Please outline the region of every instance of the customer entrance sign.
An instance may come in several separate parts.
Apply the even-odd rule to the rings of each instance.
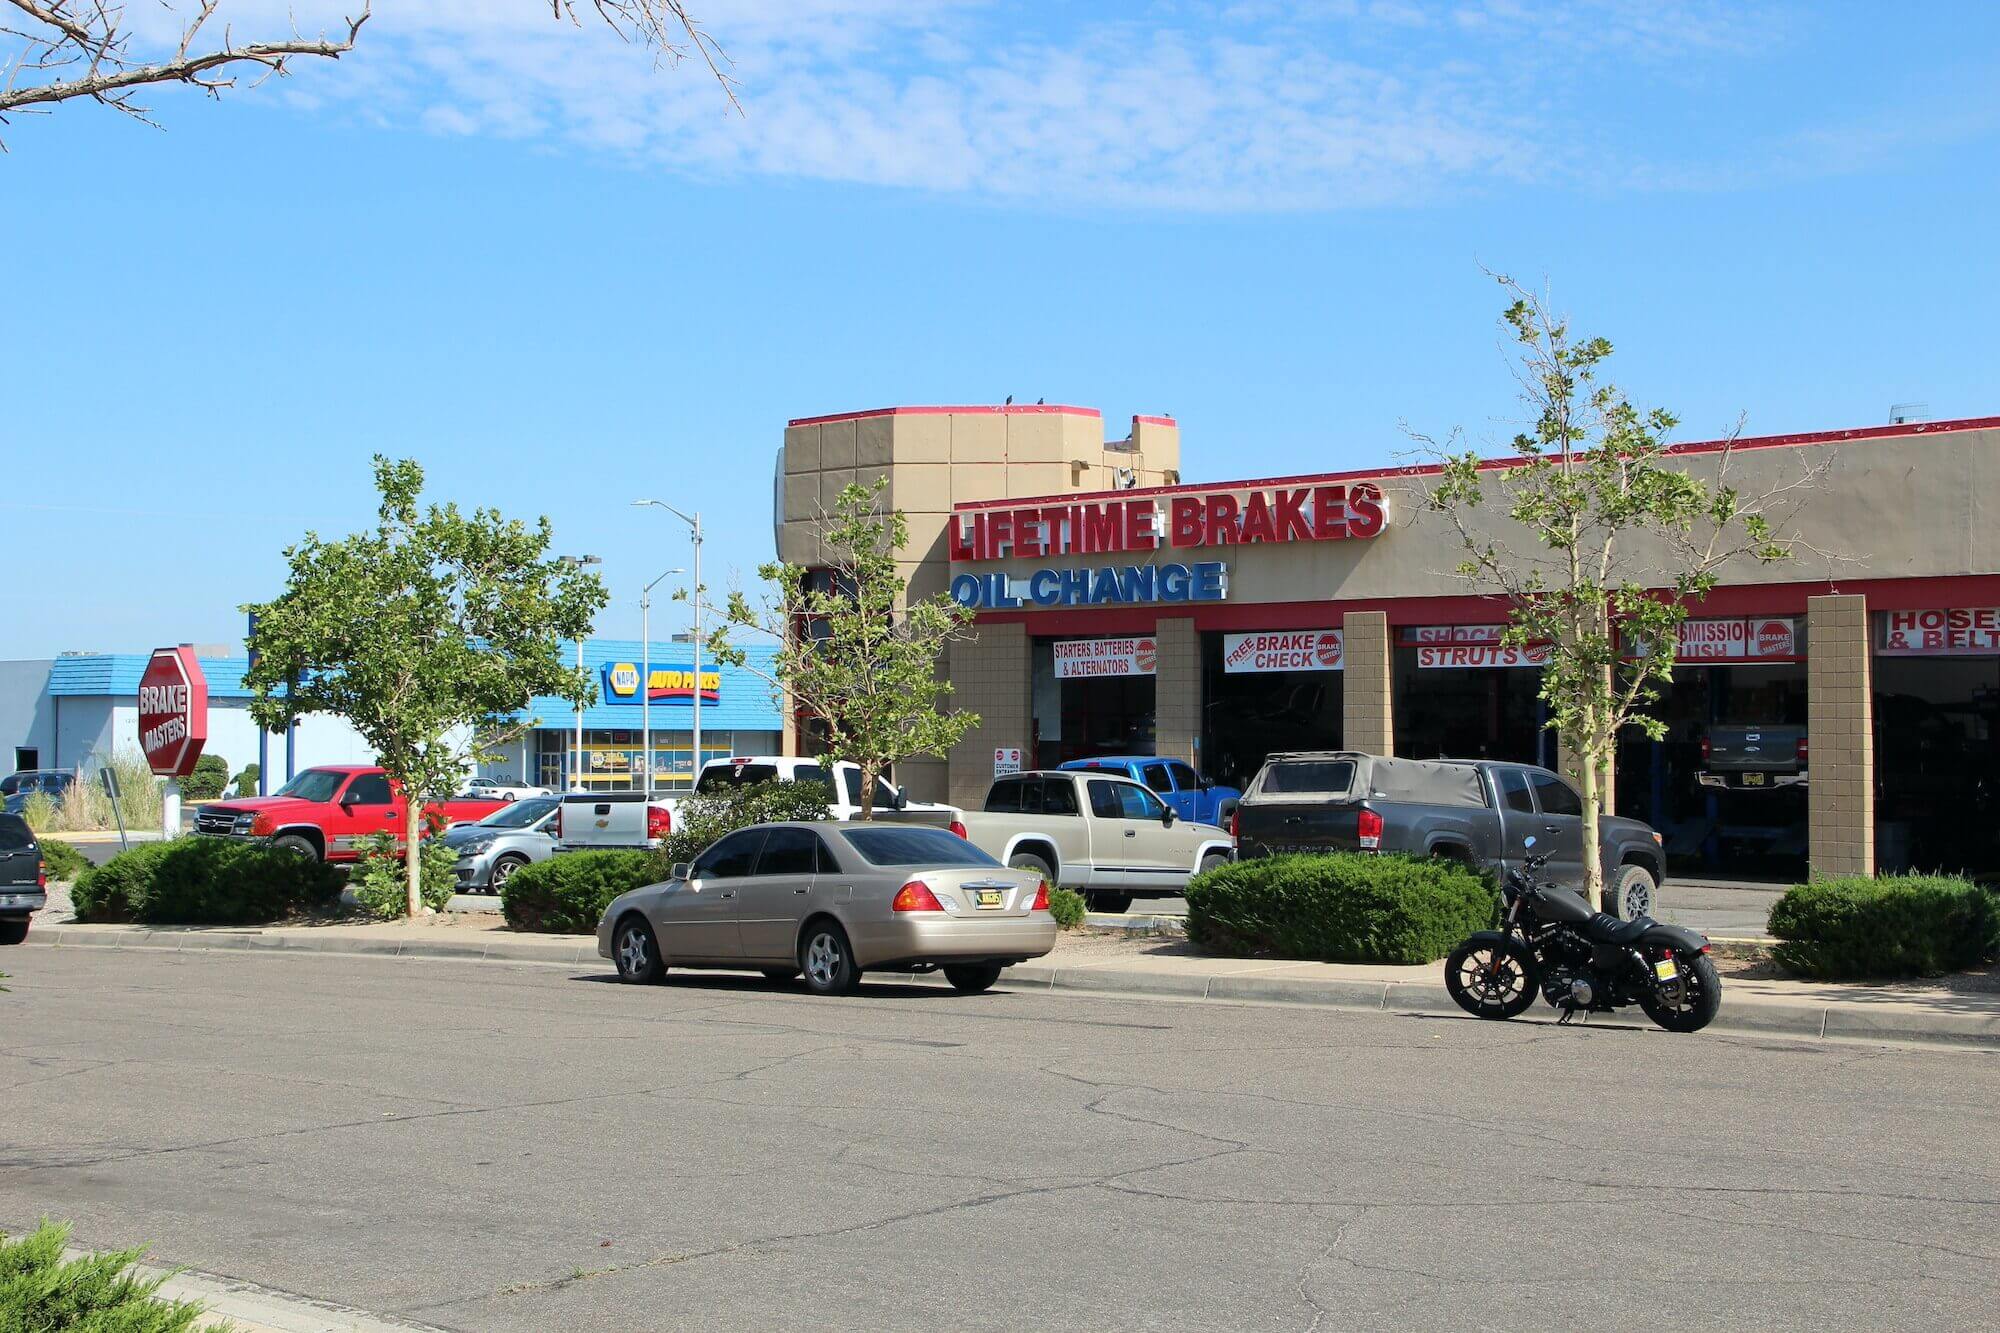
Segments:
[[[191,645],[156,649],[140,679],[138,694],[138,727],[141,745],[153,773],[171,779],[191,774],[206,742],[208,727],[208,697],[205,678]]]

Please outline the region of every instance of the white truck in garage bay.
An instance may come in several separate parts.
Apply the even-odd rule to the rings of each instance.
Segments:
[[[961,813],[953,829],[1010,867],[1040,872],[1050,884],[1082,892],[1094,911],[1124,912],[1136,897],[1179,897],[1193,874],[1227,864],[1233,857],[1231,835],[1221,827],[1180,820],[1161,799],[1141,783],[1108,773],[1052,770],[1011,775],[994,780],[981,811]]]

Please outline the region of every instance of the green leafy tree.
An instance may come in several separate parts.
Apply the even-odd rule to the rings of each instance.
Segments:
[[[563,644],[588,632],[607,595],[599,578],[550,556],[551,528],[545,517],[532,526],[487,508],[464,513],[454,504],[419,506],[424,472],[416,462],[375,457],[374,474],[381,498],[377,528],[331,542],[311,533],[286,552],[290,568],[286,590],[270,602],[243,607],[257,618],[246,682],[254,694],[249,711],[261,727],[279,731],[301,716],[322,712],[343,718],[372,746],[382,767],[408,798],[405,845],[419,842],[424,799],[450,795],[471,763],[535,724],[507,721],[536,695],[557,696],[579,706],[595,700],[589,676],[564,662]],[[407,858],[406,913],[420,915],[422,856]]]
[[[942,754],[979,723],[978,715],[949,708],[952,686],[938,671],[949,642],[963,636],[971,614],[944,595],[908,600],[895,556],[908,542],[907,520],[900,511],[883,512],[879,504],[887,483],[883,478],[872,485],[848,484],[820,524],[824,565],[813,572],[785,563],[765,564],[758,572],[778,593],[758,609],[739,593],[732,593],[724,626],[710,641],[717,659],[755,670],[727,639],[732,628],[756,632],[775,640],[780,647],[769,679],[815,717],[824,731],[827,758],[855,763],[861,771],[861,819],[873,819],[876,778],[902,758]]]
[[[1750,497],[1730,483],[1734,433],[1719,451],[1695,457],[1671,454],[1666,440],[1678,419],[1663,409],[1641,410],[1598,373],[1613,349],[1605,338],[1577,338],[1540,298],[1505,276],[1494,275],[1511,299],[1501,319],[1515,346],[1515,370],[1531,425],[1512,439],[1513,456],[1500,466],[1484,465],[1478,454],[1417,434],[1440,464],[1436,475],[1419,483],[1425,508],[1449,522],[1465,557],[1456,570],[1479,591],[1503,598],[1510,612],[1503,642],[1518,648],[1546,646],[1540,696],[1574,766],[1582,799],[1584,846],[1594,850],[1618,734],[1628,724],[1654,740],[1665,736],[1665,722],[1644,712],[1671,679],[1681,624],[1691,603],[1713,588],[1724,565],[1782,562],[1811,547],[1791,530],[1800,505],[1824,474],[1825,462],[1806,465],[1797,478]],[[1586,893],[1594,905],[1603,890],[1600,858],[1586,851]],[[1690,474],[1691,460],[1710,473],[1707,479]]]

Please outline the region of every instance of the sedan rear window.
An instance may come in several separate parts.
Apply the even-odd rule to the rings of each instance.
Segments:
[[[1352,788],[1356,769],[1352,760],[1331,760],[1327,761],[1285,761],[1272,765],[1265,775],[1260,789],[1265,793],[1346,793]]]
[[[887,826],[878,828],[845,828],[840,833],[862,858],[872,865],[890,867],[933,866],[998,866],[996,860],[973,844],[947,831],[928,827]]]

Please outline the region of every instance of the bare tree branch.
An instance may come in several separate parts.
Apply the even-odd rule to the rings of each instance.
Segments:
[[[337,60],[352,50],[372,11],[365,0],[358,15],[347,17],[345,36],[303,36],[295,27],[289,39],[238,43],[226,28],[215,45],[204,35],[222,0],[197,0],[171,53],[140,54],[125,21],[125,6],[108,0],[0,0],[0,13],[15,16],[0,26],[0,37],[19,44],[0,66],[0,125],[8,124],[8,113],[43,114],[56,103],[90,99],[157,128],[148,108],[132,99],[140,89],[178,84],[199,88],[213,97],[237,85],[235,70],[246,65],[261,71],[249,87],[288,73],[288,62],[297,57]],[[592,9],[621,39],[653,48],[658,62],[672,65],[698,55],[723,90],[730,106],[741,114],[727,53],[687,10],[685,0],[589,0]],[[547,0],[554,17],[580,27],[577,0]]]

